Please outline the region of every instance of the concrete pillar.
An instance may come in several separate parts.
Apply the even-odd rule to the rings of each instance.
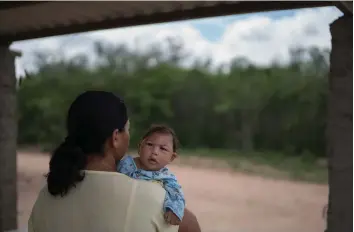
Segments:
[[[17,132],[16,99],[16,89],[15,66],[15,55],[9,50],[8,46],[0,45],[0,232],[10,230],[17,229],[17,181],[16,158]]]
[[[352,121],[353,117],[353,18],[351,14],[346,14],[330,24],[330,29],[332,37],[332,50],[330,60],[331,65],[330,69],[329,84],[330,88],[328,110],[328,124],[327,131],[328,145],[327,149],[329,165],[329,202],[327,216],[327,232],[346,232],[353,231],[353,213],[352,209],[353,201],[353,125]]]

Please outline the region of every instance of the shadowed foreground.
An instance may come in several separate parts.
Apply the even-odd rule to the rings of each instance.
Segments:
[[[328,189],[326,185],[309,184],[278,180],[274,180],[227,171],[202,168],[194,168],[176,165],[169,167],[174,171],[183,187],[185,192],[187,205],[197,216],[200,222],[203,232],[231,232],[235,231],[246,232],[318,232],[324,231],[325,223],[322,217],[322,210],[327,201]],[[18,153],[18,176],[19,212],[18,219],[20,228],[26,228],[30,211],[39,190],[44,181],[43,175],[47,170],[49,157],[40,154],[26,153]]]

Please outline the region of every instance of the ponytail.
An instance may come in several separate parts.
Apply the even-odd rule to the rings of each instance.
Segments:
[[[87,163],[87,157],[80,147],[78,146],[67,137],[65,141],[54,151],[49,164],[49,172],[47,175],[47,184],[49,193],[54,196],[63,196],[67,194],[69,190],[84,179],[84,174],[83,170]]]

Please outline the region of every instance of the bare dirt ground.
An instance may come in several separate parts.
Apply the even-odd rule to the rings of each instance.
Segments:
[[[220,169],[194,168],[186,166],[177,165],[169,167],[174,171],[183,187],[186,197],[187,205],[197,216],[203,232],[275,232],[324,232],[325,222],[321,214],[323,208],[327,201],[328,189],[327,185],[319,185],[262,178]],[[44,182],[43,174],[48,170],[49,157],[41,154],[27,153],[18,153],[18,171],[19,213],[18,217],[20,229],[26,227],[30,211],[39,190]]]

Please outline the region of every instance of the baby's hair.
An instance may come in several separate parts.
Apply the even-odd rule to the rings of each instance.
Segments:
[[[179,141],[176,134],[173,129],[165,125],[159,124],[153,124],[148,130],[145,134],[142,139],[143,140],[155,133],[168,134],[172,136],[173,146],[173,152],[176,152],[178,148],[179,144]]]

